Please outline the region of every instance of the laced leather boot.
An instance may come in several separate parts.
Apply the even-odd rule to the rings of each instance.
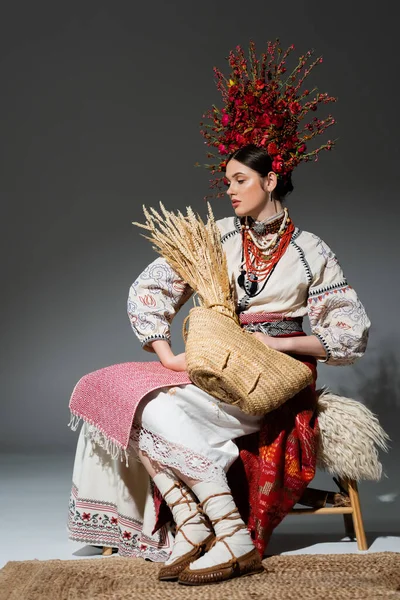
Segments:
[[[164,480],[160,480],[160,474],[155,476],[154,480],[172,512],[176,525],[175,541],[172,553],[169,559],[159,570],[158,579],[162,581],[176,581],[181,571],[204,554],[209,548],[215,536],[209,521],[202,511],[198,509],[197,500],[188,487],[178,480],[173,480],[163,473]]]
[[[209,518],[217,536],[210,545],[210,550],[204,556],[189,564],[180,574],[178,580],[180,584],[195,586],[219,582],[240,576],[245,576],[263,572],[263,568],[258,551],[255,549],[245,524],[242,520],[230,492],[217,493],[204,498],[198,488],[207,484],[201,483],[194,486],[193,490],[198,497],[202,497],[201,507]]]

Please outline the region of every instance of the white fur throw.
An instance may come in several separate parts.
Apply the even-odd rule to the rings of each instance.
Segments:
[[[327,389],[318,390],[318,417],[320,432],[318,455],[318,467],[338,477],[356,480],[380,480],[382,473],[382,465],[379,459],[378,447],[385,451],[388,450],[389,437],[380,425],[376,416],[365,406],[361,402],[334,394]]]

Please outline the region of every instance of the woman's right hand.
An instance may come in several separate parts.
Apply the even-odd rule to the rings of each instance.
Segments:
[[[176,371],[186,371],[187,369],[185,353],[174,355],[169,344],[166,340],[155,340],[152,344],[152,349],[157,355],[162,365],[167,368]]]
[[[167,360],[162,361],[163,366],[174,371],[186,371],[187,369],[185,353],[181,353],[181,354],[171,356],[166,359]]]

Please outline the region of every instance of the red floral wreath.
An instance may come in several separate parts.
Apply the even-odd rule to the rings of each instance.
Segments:
[[[248,61],[240,45],[229,54],[228,61],[232,72],[227,80],[219,69],[214,68],[217,87],[221,93],[224,104],[222,110],[214,105],[203,117],[211,120],[211,124],[201,123],[201,132],[209,146],[217,149],[217,153],[208,152],[207,157],[214,159],[212,164],[205,165],[213,175],[224,172],[226,165],[226,157],[241,147],[250,144],[265,148],[272,160],[272,169],[282,178],[287,177],[301,161],[317,160],[320,150],[331,150],[334,144],[333,139],[313,150],[308,150],[308,143],[336,122],[330,114],[324,120],[314,117],[300,128],[300,124],[310,112],[315,112],[321,103],[327,104],[338,100],[325,93],[319,93],[316,88],[302,90],[303,82],[317,64],[322,63],[321,56],[311,62],[312,50],[300,57],[297,66],[285,79],[287,57],[294,49],[293,45],[283,52],[278,41],[268,42],[267,51],[257,58],[254,42],[250,42]],[[221,177],[216,176],[211,181],[211,187],[219,187],[222,181]]]

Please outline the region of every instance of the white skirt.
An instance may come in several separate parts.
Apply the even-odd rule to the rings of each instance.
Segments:
[[[144,467],[135,456],[131,455],[128,468],[122,461],[112,459],[100,446],[95,446],[85,435],[86,424],[84,424],[79,435],[73,472],[73,481],[70,499],[67,529],[71,540],[86,544],[116,548],[121,556],[140,557],[159,562],[165,562],[171,553],[173,542],[173,536],[169,526],[165,526],[152,535],[156,519],[152,491],[152,483]]]
[[[195,480],[215,480],[225,485],[227,470],[239,455],[235,439],[259,430],[262,418],[247,415],[238,408],[219,401],[192,384],[155,391],[142,400],[132,432],[132,443],[128,468],[122,461],[112,459],[105,450],[94,444],[85,436],[86,424],[82,427],[77,445],[69,510],[68,529],[71,540],[93,545],[115,547],[122,556],[142,557],[162,562],[167,560],[172,550],[173,536],[171,528],[166,525],[153,535],[156,518],[152,490],[152,482],[136,455],[137,446],[152,459]]]
[[[165,466],[176,470],[190,478],[197,480],[226,482],[226,472],[238,456],[238,449],[234,439],[259,431],[263,417],[247,415],[236,406],[232,406],[216,399],[192,384],[152,392],[142,402],[138,409],[133,432],[133,441],[149,458]]]

